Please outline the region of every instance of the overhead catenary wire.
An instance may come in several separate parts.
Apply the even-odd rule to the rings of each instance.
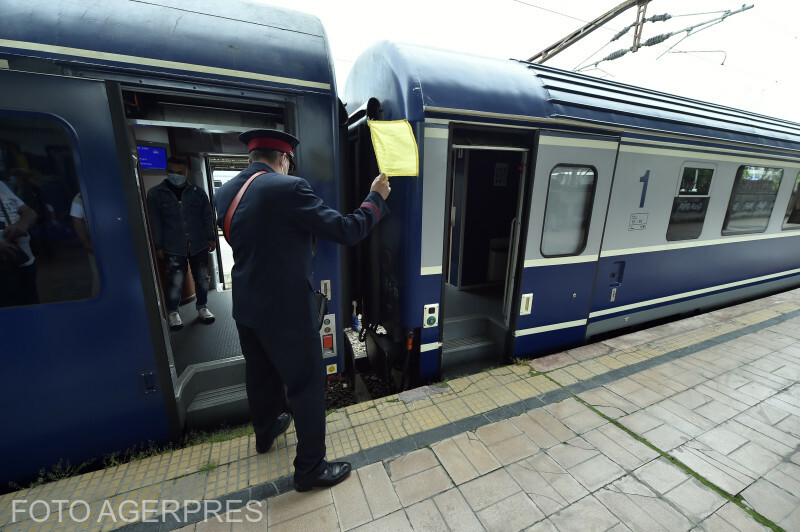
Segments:
[[[669,20],[673,16],[665,12],[665,14],[655,15],[646,18],[642,20],[642,23],[649,22],[661,22]],[[629,30],[635,27],[638,23],[633,23],[618,32],[609,42],[613,42],[624,36]]]
[[[685,36],[657,57],[657,59],[668,53],[681,42],[690,36],[698,33],[703,30],[720,23],[730,16],[744,11],[753,7],[752,3],[751,5],[743,5],[740,9],[723,11],[720,16],[685,28],[680,30],[666,33],[655,36],[648,39],[644,42],[639,44],[639,47],[652,46],[660,44],[672,37],[683,33],[687,34]],[[579,72],[591,68],[596,68],[599,63],[619,59],[628,53],[633,51],[632,48],[628,48],[615,51],[598,61],[574,68],[574,70]],[[621,32],[607,43],[592,55],[596,54],[606,46],[624,34]],[[650,21],[648,17],[645,22]],[[630,27],[625,30],[627,33]]]

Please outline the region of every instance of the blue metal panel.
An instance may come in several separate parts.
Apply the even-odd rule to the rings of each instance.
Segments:
[[[592,313],[656,299],[676,294],[681,294],[800,268],[800,234],[793,237],[758,239],[750,241],[666,250],[662,251],[601,258],[592,306]],[[615,302],[611,302],[609,281],[615,262],[625,261],[624,278],[617,288]],[[652,304],[657,306],[665,302]]]
[[[521,331],[534,328],[550,326],[587,319],[591,298],[591,291],[595,274],[596,262],[569,264],[528,268],[523,271],[520,294],[533,293],[531,314],[518,316],[516,330]],[[586,326],[581,326],[518,336],[515,340],[514,354],[526,355],[536,351],[549,349],[560,344],[554,342],[563,342],[562,345],[578,343],[584,339]]]
[[[192,1],[190,10],[179,8],[187,3],[174,0],[155,0],[151,2],[88,0],[77,2],[62,0],[4,0],[1,39],[129,56],[113,60],[97,57],[83,57],[69,50],[29,50],[10,44],[0,48],[1,52],[47,58],[55,57],[81,64],[103,65],[139,71],[159,71],[206,78],[236,80],[245,83],[282,83],[278,81],[256,80],[254,76],[232,77],[213,71],[188,71],[177,65],[142,66],[137,58],[143,58],[286,78],[331,85],[327,90],[334,90],[333,70],[324,30],[319,20],[310,15],[243,0],[226,0],[224,16],[220,11],[219,3],[211,0]]]
[[[582,326],[543,332],[536,334],[522,336],[515,338],[513,353],[514,357],[528,358],[535,356],[541,356],[545,353],[564,349],[571,346],[579,344],[584,340],[585,330],[585,326]]]
[[[423,382],[428,382],[437,377],[439,370],[439,349],[427,351],[420,354],[420,366],[419,370],[420,374],[420,380]]]
[[[591,300],[591,290],[595,273],[596,262],[567,264],[526,268],[523,273],[520,293],[534,293],[531,314],[518,317],[517,330],[521,330],[561,323],[587,318]]]
[[[131,220],[127,211],[105,87],[101,82],[0,71],[0,108],[50,118],[64,125],[70,136],[87,211],[102,284],[100,294],[92,300],[0,309],[3,330],[15,332],[4,336],[5,383],[0,400],[7,407],[0,453],[14,459],[5,461],[0,481],[5,482],[54,464],[62,457],[75,464],[108,451],[124,449],[143,441],[165,442],[171,436],[163,393],[144,394],[140,388],[139,374],[156,370],[156,361],[132,238]]]

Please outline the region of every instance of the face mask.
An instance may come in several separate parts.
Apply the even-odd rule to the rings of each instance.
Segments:
[[[180,174],[168,173],[167,176],[169,182],[175,186],[180,186],[186,183],[186,177]]]

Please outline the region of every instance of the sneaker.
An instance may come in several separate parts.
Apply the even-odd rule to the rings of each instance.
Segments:
[[[210,323],[215,320],[215,316],[205,307],[198,308],[198,318],[205,323]]]
[[[169,315],[169,323],[170,329],[174,330],[178,330],[182,328],[183,324],[180,316],[178,312],[171,312]]]

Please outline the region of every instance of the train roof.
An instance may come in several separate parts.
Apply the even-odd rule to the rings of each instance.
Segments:
[[[413,45],[384,41],[371,46],[357,59],[346,83],[343,98],[350,113],[373,97],[380,99],[387,120],[405,118],[415,121],[440,114],[484,115],[509,120],[551,119],[574,120],[614,128],[633,128],[644,131],[659,131],[758,144],[800,150],[800,124],[753,113],[522,61],[496,59]]]
[[[2,15],[3,22],[0,26],[0,53],[52,59],[71,63],[137,71],[156,71],[185,76],[217,79],[247,83],[289,85],[305,89],[335,91],[333,68],[324,28],[315,16],[245,0],[100,0],[3,0]]]

